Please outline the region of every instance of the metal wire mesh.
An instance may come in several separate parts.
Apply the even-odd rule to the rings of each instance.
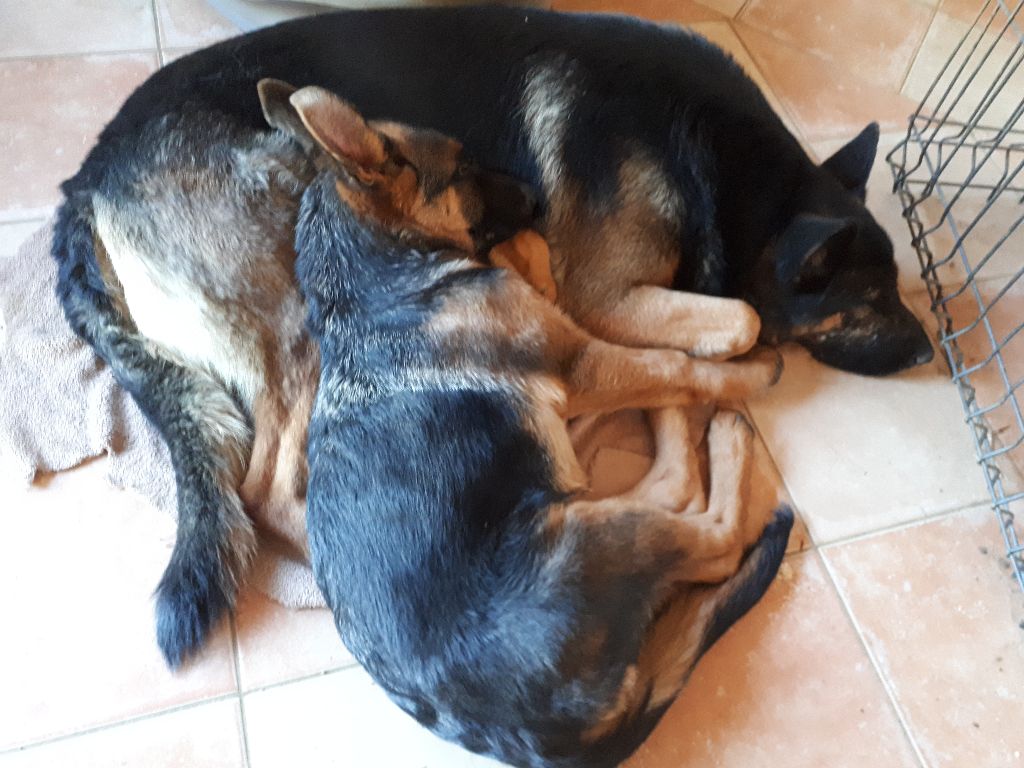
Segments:
[[[962,400],[1007,549],[1007,559],[1022,589],[1024,585],[1024,418],[1020,404],[1024,393],[1024,180],[1024,125],[1018,127],[1024,112],[1024,0],[987,0],[972,23],[963,23],[961,40],[934,76],[910,122],[906,137],[887,157],[939,326],[939,339]]]

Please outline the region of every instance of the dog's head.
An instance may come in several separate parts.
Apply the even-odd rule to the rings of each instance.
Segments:
[[[383,121],[367,121],[349,104],[325,89],[314,86],[299,89],[280,81],[265,78],[257,87],[267,123],[288,134],[329,163],[338,176],[338,191],[346,203],[363,217],[381,222],[413,248],[451,248],[480,253],[534,223],[536,201],[529,187],[507,176],[483,169],[464,156],[460,142],[436,132]]]
[[[891,240],[864,206],[867,180],[877,151],[878,127],[874,123],[815,170],[813,178],[798,193],[794,212],[766,255],[752,290],[752,299],[763,315],[765,335],[772,341],[795,341],[806,347],[817,360],[836,368],[862,374],[885,375],[932,360],[933,351],[924,328],[902,303],[897,290],[897,272]]]

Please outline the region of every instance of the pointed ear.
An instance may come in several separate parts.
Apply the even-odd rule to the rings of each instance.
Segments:
[[[384,138],[367,125],[362,116],[349,104],[325,89],[312,86],[300,89],[289,96],[289,101],[314,140],[349,171],[366,173],[374,171],[384,164],[387,158],[387,150]]]
[[[863,201],[866,196],[866,186],[876,155],[879,138],[879,125],[873,121],[859,135],[840,149],[822,164],[845,188],[853,192]]]
[[[776,242],[776,275],[780,284],[796,292],[816,292],[823,290],[837,269],[841,256],[855,233],[855,223],[851,220],[802,214],[795,217]]]
[[[315,143],[289,99],[298,89],[283,81],[270,78],[264,78],[256,85],[264,117],[270,126],[291,136],[295,139],[307,150],[312,149]]]

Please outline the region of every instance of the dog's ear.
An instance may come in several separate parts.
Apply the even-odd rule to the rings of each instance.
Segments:
[[[314,140],[349,172],[365,181],[386,162],[388,155],[386,142],[383,136],[368,126],[364,119],[355,108],[332,93],[319,87],[311,86],[296,91],[289,97],[289,101]]]
[[[795,292],[810,293],[823,291],[835,273],[845,249],[856,233],[856,223],[849,219],[825,217],[802,213],[794,219],[777,240],[775,250],[777,279],[781,285]]]
[[[264,78],[256,85],[264,117],[270,126],[291,136],[295,139],[307,150],[312,149],[315,144],[313,137],[309,133],[289,99],[298,89],[283,81],[270,78]]]
[[[853,192],[863,201],[866,196],[866,186],[876,156],[879,139],[879,124],[873,121],[859,135],[841,148],[822,164],[845,188]]]

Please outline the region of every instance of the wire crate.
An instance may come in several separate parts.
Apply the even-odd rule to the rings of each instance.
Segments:
[[[1020,586],[1024,589],[1024,421],[1020,404],[1024,393],[1024,196],[1024,125],[1019,126],[1024,108],[1024,0],[987,0],[939,71],[910,120],[906,136],[887,156],[894,182],[939,325],[938,338],[959,392],[1006,544],[1007,559]]]

